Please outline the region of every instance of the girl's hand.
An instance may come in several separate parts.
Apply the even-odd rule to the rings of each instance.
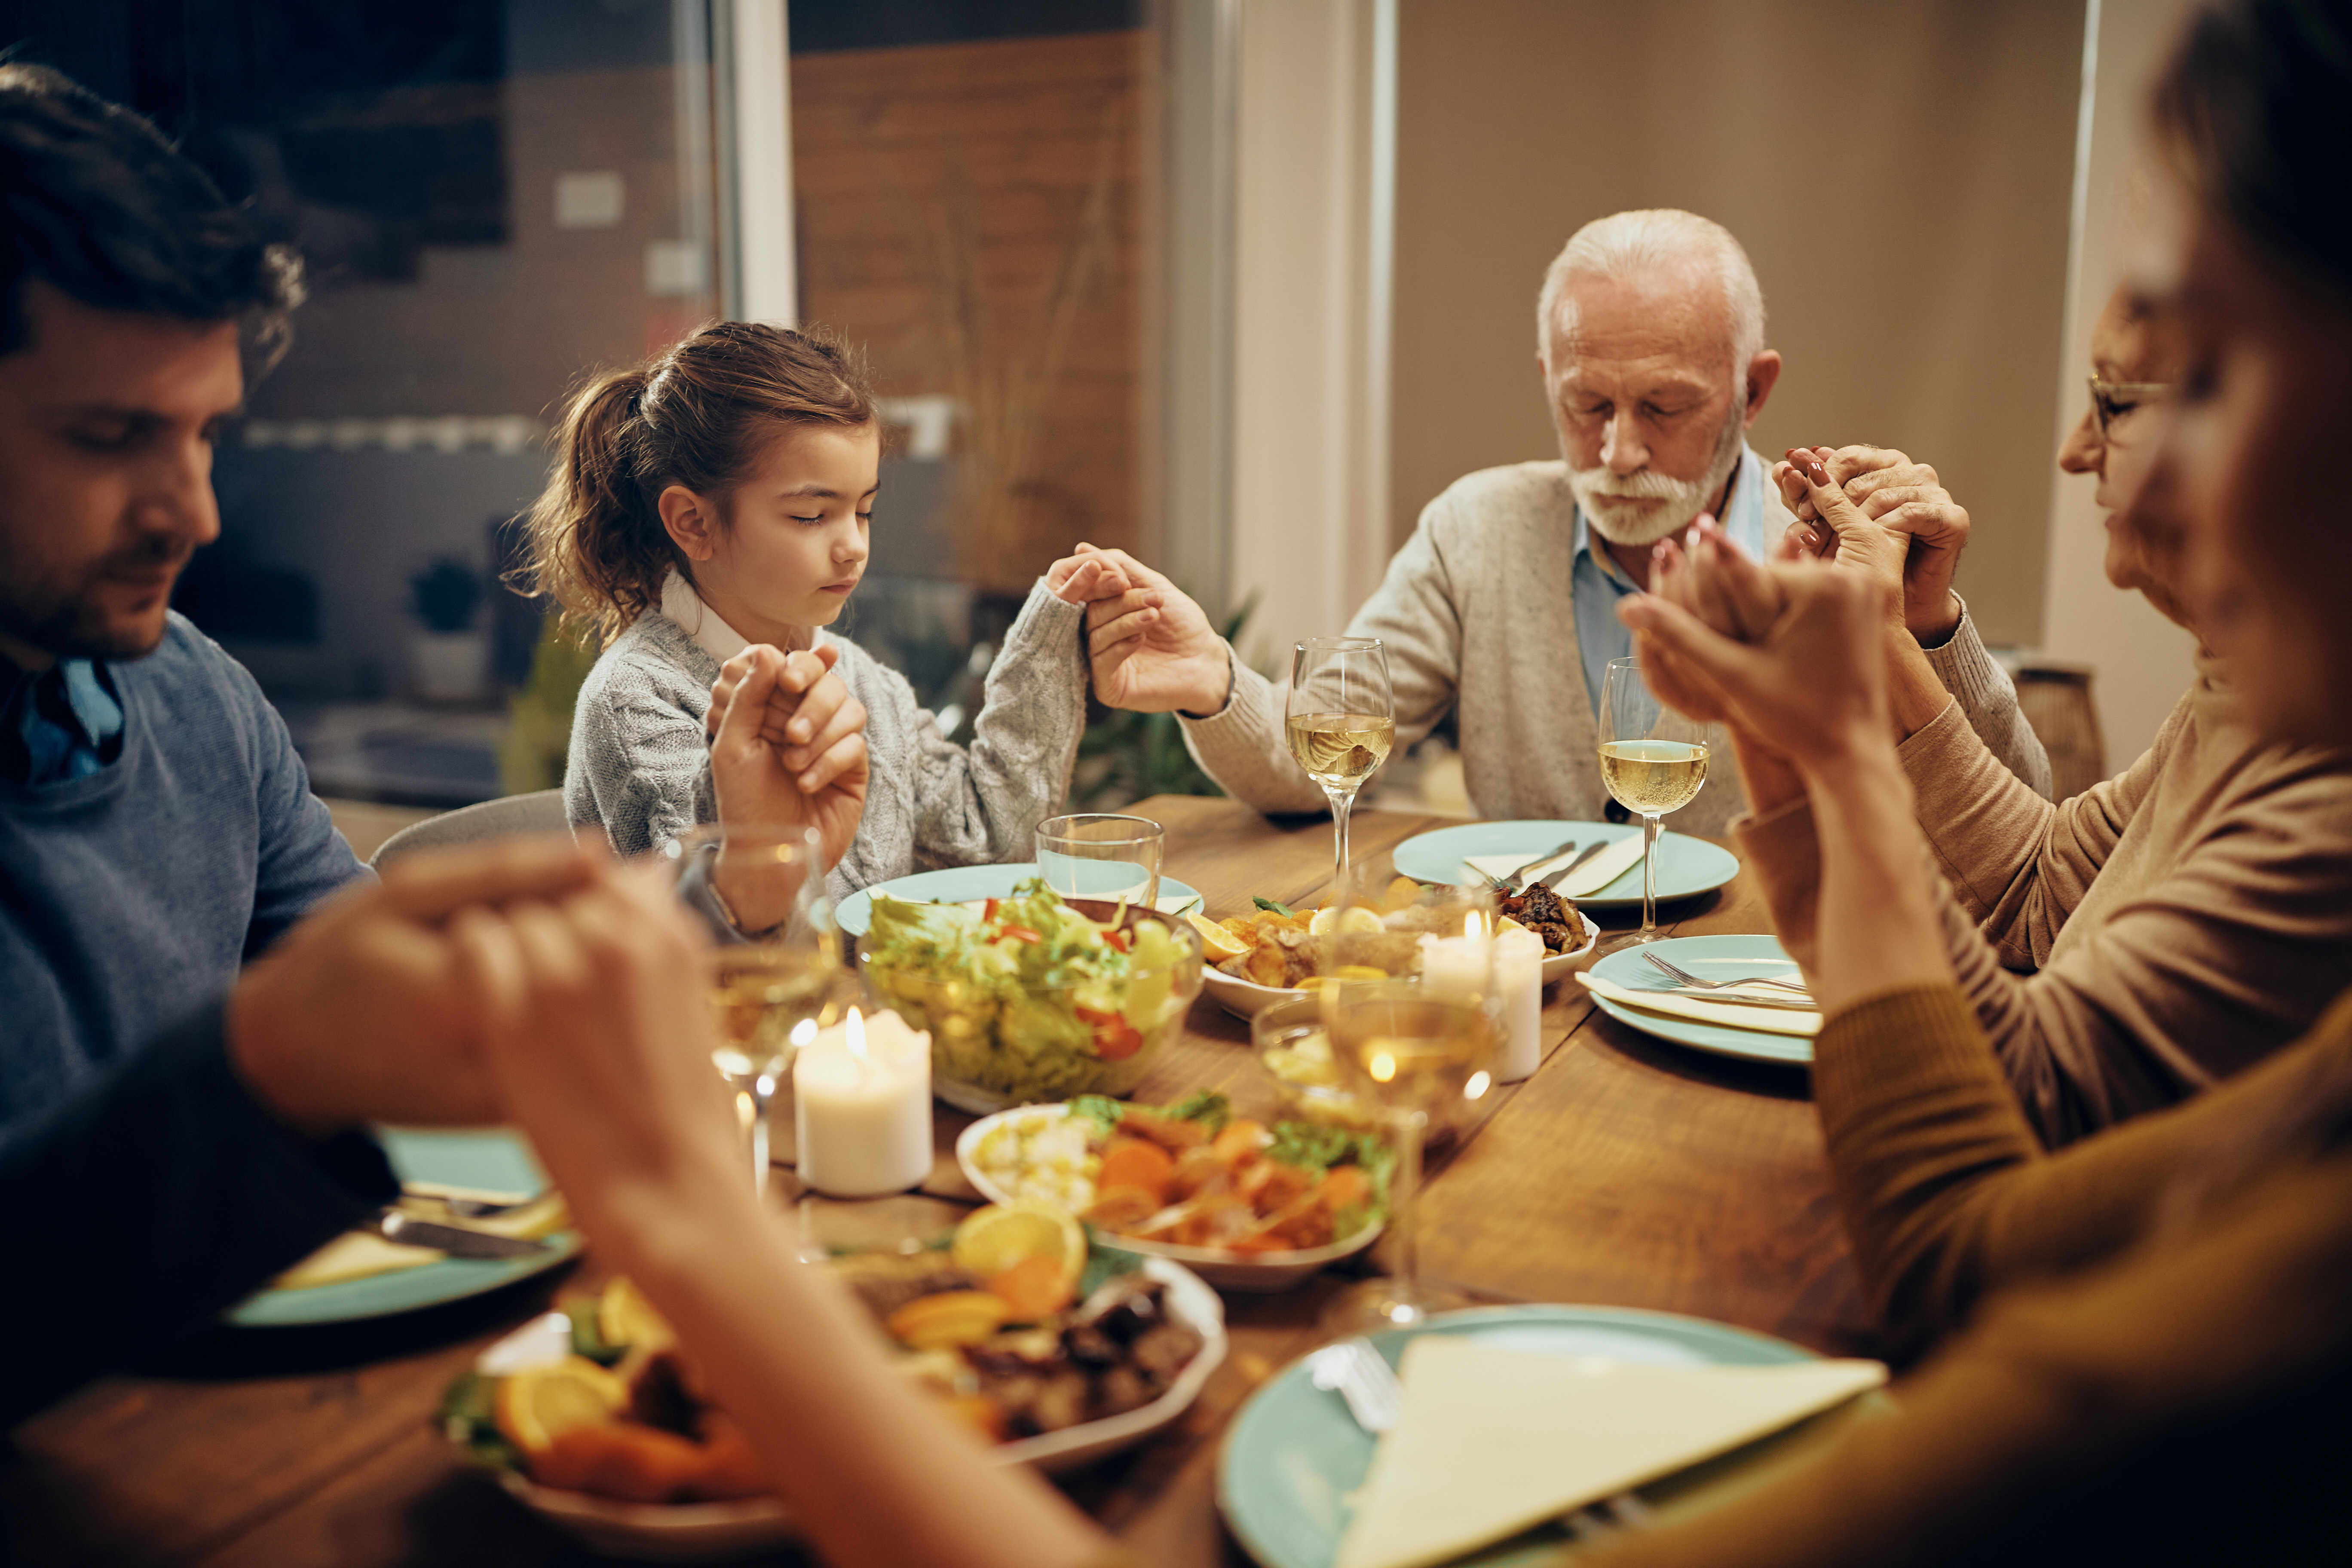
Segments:
[[[1099,552],[1084,543],[1078,548],[1109,562],[1125,584],[1124,590],[1090,602],[1087,613],[1087,651],[1096,697],[1109,707],[1144,712],[1177,710],[1213,714],[1223,707],[1229,696],[1232,667],[1226,646],[1197,603],[1162,575],[1120,551]]]
[[[864,734],[866,710],[831,670],[838,653],[831,647],[789,655],[769,645],[755,645],[726,662],[713,689],[709,723],[712,779],[721,824],[814,826],[822,837],[826,867],[837,864],[855,837],[870,783],[870,761]],[[794,709],[782,726],[783,742],[772,739],[773,709],[782,700]],[[730,902],[757,929],[751,911],[731,886],[721,888]]]
[[[1125,595],[1132,585],[1110,556],[1081,542],[1078,552],[1055,562],[1045,575],[1047,587],[1056,597],[1072,605],[1088,605],[1097,600]]]
[[[1884,584],[1860,574],[1802,563],[1763,567],[1741,561],[1737,565],[1765,576],[1779,600],[1771,621],[1750,644],[1721,635],[1665,594],[1630,595],[1619,603],[1619,616],[1635,630],[1641,657],[1692,666],[1718,689],[1750,733],[1769,740],[1808,776],[1838,765],[1863,746],[1889,744],[1885,663],[1880,650],[1889,595]]]

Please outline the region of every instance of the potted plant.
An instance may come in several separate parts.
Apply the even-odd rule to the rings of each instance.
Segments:
[[[461,559],[446,556],[436,558],[410,579],[411,610],[421,627],[413,642],[413,657],[417,696],[430,701],[463,701],[478,700],[483,695],[488,653],[488,635],[474,626],[485,594],[480,574]]]

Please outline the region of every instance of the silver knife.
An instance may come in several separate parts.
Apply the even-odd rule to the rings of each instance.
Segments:
[[[1580,868],[1609,847],[1612,840],[1604,839],[1595,843],[1580,854],[1565,867],[1538,879],[1539,885],[1556,892],[1560,883]]]
[[[441,1250],[457,1258],[507,1258],[541,1254],[549,1249],[544,1242],[494,1235],[457,1226],[417,1220],[396,1209],[385,1211],[368,1227],[390,1242]]]

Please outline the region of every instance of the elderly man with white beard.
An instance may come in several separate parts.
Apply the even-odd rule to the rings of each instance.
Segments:
[[[1781,374],[1780,354],[1765,347],[1763,299],[1745,250],[1721,226],[1685,211],[1650,209],[1601,217],[1576,232],[1549,268],[1538,298],[1538,365],[1563,455],[1470,473],[1432,501],[1347,634],[1382,639],[1391,667],[1400,751],[1457,709],[1465,784],[1474,808],[1488,818],[1625,819],[1599,782],[1595,715],[1607,662],[1633,651],[1614,603],[1647,586],[1653,545],[1709,514],[1753,557],[1762,557],[1795,522],[1745,437]],[[1114,708],[1178,711],[1192,753],[1227,792],[1264,812],[1314,810],[1325,798],[1286,749],[1283,693],[1236,659],[1192,600],[1139,562],[1112,552],[1126,571],[1129,591],[1089,607],[1090,646],[1097,695]],[[1948,584],[1968,520],[1927,470],[1895,452],[1848,447],[1837,456],[1841,481],[1872,473],[1881,522],[1916,531],[1906,583],[1906,622],[1970,723],[2001,762],[2046,795],[2048,760]],[[1672,825],[1684,830],[1719,834],[1746,805],[1735,769],[1724,768]]]

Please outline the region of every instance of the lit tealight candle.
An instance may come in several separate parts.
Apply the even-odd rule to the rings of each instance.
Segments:
[[[904,1191],[919,1184],[931,1172],[932,1157],[929,1034],[911,1030],[893,1010],[866,1019],[854,1008],[842,1025],[820,1032],[796,1057],[793,1066],[798,1174],[804,1184],[833,1196],[866,1197]]]
[[[1475,914],[1465,918],[1463,936],[1423,935],[1420,940],[1422,957],[1422,982],[1426,986],[1485,998],[1492,994],[1493,977],[1491,969],[1493,944]]]

